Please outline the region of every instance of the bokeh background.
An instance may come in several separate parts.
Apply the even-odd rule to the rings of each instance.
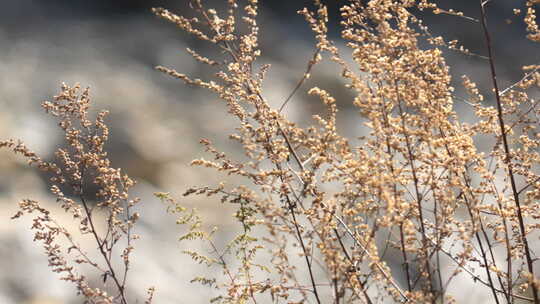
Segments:
[[[114,167],[120,167],[139,182],[133,194],[142,198],[139,232],[143,237],[137,244],[130,286],[142,296],[147,286],[157,286],[156,303],[206,303],[213,292],[188,282],[192,277],[204,271],[204,267],[195,265],[179,252],[183,250],[176,240],[181,231],[174,224],[174,218],[166,214],[164,205],[152,196],[153,191],[166,191],[178,198],[190,186],[219,182],[223,177],[213,172],[189,167],[190,160],[204,153],[198,142],[201,137],[210,138],[222,149],[231,153],[241,153],[225,139],[234,126],[216,97],[200,89],[191,88],[154,70],[156,64],[172,67],[183,73],[204,77],[211,75],[184,52],[186,47],[205,49],[208,45],[201,43],[149,12],[151,7],[162,6],[181,14],[188,14],[186,0],[41,0],[2,1],[0,15],[0,139],[20,138],[45,159],[50,159],[62,139],[55,122],[41,110],[40,103],[56,94],[62,82],[91,87],[94,109],[108,109],[111,113],[107,121],[112,132],[108,149]],[[0,150],[0,303],[81,303],[70,284],[60,281],[47,267],[46,258],[38,244],[33,243],[28,220],[10,220],[21,198],[37,199],[61,217],[65,217],[48,193],[46,178],[21,158]],[[312,34],[296,11],[312,2],[304,0],[270,0],[261,2],[261,34],[262,62],[272,64],[264,95],[274,105],[280,105],[299,80],[313,51]],[[504,88],[520,78],[520,65],[538,63],[538,49],[524,38],[524,24],[511,14],[512,1],[498,1],[490,9],[490,24],[494,37],[500,79]],[[306,96],[305,90],[315,84],[330,91],[337,99],[341,110],[341,131],[348,136],[362,133],[357,114],[351,105],[352,97],[343,87],[338,68],[328,62],[314,68],[314,76],[295,97],[285,111],[289,118],[300,123],[310,123],[311,115],[321,110],[319,102]],[[479,25],[461,18],[420,14],[435,34],[459,40],[472,51],[485,54]],[[482,60],[445,50],[456,84],[456,94],[463,96],[458,78],[465,73],[478,83],[483,92],[489,92],[488,65]],[[197,207],[209,223],[219,225],[223,242],[237,227],[226,219],[233,210],[215,200],[187,199],[184,205]],[[467,292],[455,293],[460,303],[484,303],[485,292],[466,280],[458,288],[466,288]],[[478,17],[478,1],[457,0],[440,4],[463,10],[469,16]],[[457,100],[456,107],[463,120],[473,119]],[[338,17],[337,6],[344,1],[329,1],[331,16]],[[209,6],[223,6],[224,0],[206,0]],[[335,36],[338,32],[337,23],[333,22],[330,27]]]

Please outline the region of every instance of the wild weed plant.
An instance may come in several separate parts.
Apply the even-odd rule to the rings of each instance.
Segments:
[[[213,238],[215,230],[204,230],[204,218],[167,193],[155,193],[156,197],[168,203],[168,211],[178,215],[177,223],[187,228],[179,240],[194,261],[217,269],[215,277],[197,276],[192,281],[211,287],[219,294],[212,303],[455,303],[450,287],[464,277],[472,278],[475,287],[489,289],[491,303],[540,303],[537,248],[540,225],[540,139],[538,102],[529,95],[540,85],[540,64],[523,66],[524,76],[506,89],[499,84],[488,17],[489,7],[496,1],[478,0],[479,20],[450,9],[443,9],[430,1],[349,0],[341,6],[341,36],[347,48],[340,48],[328,35],[329,11],[319,0],[314,0],[311,7],[299,11],[314,34],[314,52],[302,77],[289,97],[275,108],[265,96],[264,83],[270,65],[259,64],[258,0],[228,0],[222,13],[204,5],[201,0],[191,0],[192,18],[160,8],[152,9],[155,14],[221,51],[214,59],[196,50],[187,49],[194,59],[214,72],[214,79],[201,80],[160,65],[156,69],[186,83],[215,93],[238,124],[229,138],[243,148],[244,159],[225,154],[208,139],[200,140],[209,157],[192,160],[192,165],[206,167],[243,179],[241,184],[198,185],[188,189],[183,196],[204,195],[235,206],[234,220],[238,223],[238,234],[223,248]],[[35,200],[24,199],[15,218],[31,213],[35,240],[43,244],[52,270],[61,274],[61,279],[74,283],[86,303],[136,303],[127,292],[130,257],[137,236],[131,230],[141,215],[134,210],[139,200],[128,195],[135,182],[109,162],[104,146],[110,133],[105,122],[106,112],[100,112],[94,122],[89,117],[90,91],[64,85],[59,96],[41,106],[58,120],[67,144],[56,151],[56,162],[47,163],[17,140],[7,140],[0,143],[51,175],[50,190],[64,210],[80,225],[77,232],[69,231]],[[368,132],[360,138],[346,138],[337,131],[337,100],[321,87],[303,88],[315,67],[325,59],[339,66],[346,90],[355,96],[352,102]],[[464,18],[482,29],[486,54],[474,54],[456,42],[434,35],[418,16],[424,11]],[[456,97],[444,55],[446,49],[483,58],[490,71],[493,92],[485,98],[471,78],[463,76],[462,83],[469,97]],[[287,118],[287,105],[294,101],[295,92],[305,89],[325,106],[325,113],[313,116],[313,124],[304,128]],[[540,1],[528,0],[513,12],[526,23],[527,39],[540,42],[540,31],[536,23],[535,7]],[[459,99],[478,119],[473,123],[463,123],[453,106]],[[83,249],[74,235],[90,235],[95,242],[95,248]],[[207,253],[188,250],[191,241],[201,241],[211,249]],[[84,187],[92,182],[98,189],[94,202],[90,202]],[[475,140],[479,137],[492,139],[492,147],[483,152]],[[80,268],[100,274],[102,282],[90,282]],[[399,267],[389,267],[389,257],[399,261]],[[154,287],[150,287],[146,303],[152,302]],[[64,247],[58,241],[61,237],[71,245]],[[352,61],[344,59],[343,53],[352,54]]]

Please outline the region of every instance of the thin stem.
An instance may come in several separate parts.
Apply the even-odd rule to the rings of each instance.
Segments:
[[[127,304],[128,302],[125,293],[125,285],[119,281],[118,277],[115,272],[111,262],[111,260],[104,248],[107,242],[105,238],[103,241],[101,241],[92,218],[92,213],[89,207],[88,202],[86,202],[83,191],[83,184],[85,173],[84,167],[82,167],[78,186],[79,188],[79,198],[83,206],[89,224],[91,228],[91,232],[98,246],[98,248],[105,261],[107,265],[108,271],[118,289],[120,298],[122,304]]]
[[[313,67],[316,63],[321,50],[322,49],[318,48],[312,57],[308,64],[305,72],[304,72],[303,76],[296,86],[279,108],[278,113],[281,113],[285,107],[292,98],[300,88],[305,81],[310,77],[310,73]]]
[[[352,269],[356,274],[357,270],[355,264],[350,255],[346,249],[341,237],[338,231],[335,227],[333,230],[341,247],[342,251],[347,259],[351,264]],[[373,303],[368,294],[366,289],[359,276],[357,274],[356,277],[361,288],[364,296],[365,297],[368,304],[372,304]],[[353,291],[356,295],[356,292],[353,288]]]
[[[436,294],[433,286],[433,282],[429,257],[430,257],[428,246],[426,231],[424,220],[422,204],[423,199],[419,189],[419,184],[420,182],[417,175],[417,171],[414,163],[415,159],[412,149],[412,147],[409,136],[405,130],[405,121],[404,112],[401,105],[401,101],[399,101],[398,104],[399,113],[401,117],[402,125],[404,132],[404,137],[407,149],[407,154],[408,160],[410,164],[416,196],[417,208],[418,208],[419,216],[420,227],[422,236],[422,249],[425,260],[424,262],[426,268],[429,291],[430,291],[433,303],[435,303]]]
[[[502,105],[497,79],[493,53],[491,39],[487,25],[487,15],[485,9],[485,5],[490,1],[484,1],[480,0],[480,8],[483,30],[486,41],[486,45],[488,52],[491,74],[491,78],[496,98],[498,118],[505,155],[505,162],[507,165],[508,175],[510,180],[513,196],[517,210],[517,216],[520,229],[521,237],[524,247],[524,252],[526,259],[528,270],[531,276],[531,288],[535,304],[539,304],[540,300],[537,288],[534,283],[534,271],[533,262],[526,234],[527,234],[526,230],[521,206],[512,165],[512,159],[508,142],[506,130],[506,126],[504,121]]]
[[[308,265],[308,269],[310,278],[313,288],[313,292],[316,299],[317,303],[321,304],[321,301],[318,294],[312,268],[312,265],[309,259],[309,256],[306,249],[296,217],[294,204],[290,201],[288,197],[287,198],[288,204],[291,214],[296,232],[300,242],[302,249],[303,250],[306,263]]]
[[[106,240],[102,242],[97,234],[91,215],[90,208],[89,210],[88,204],[82,195],[79,196],[83,206],[90,225],[92,234],[98,245],[98,249],[106,262],[108,270],[116,285],[119,291],[122,304],[128,304],[125,294],[124,287],[118,279],[107,253],[104,249],[105,244]]]

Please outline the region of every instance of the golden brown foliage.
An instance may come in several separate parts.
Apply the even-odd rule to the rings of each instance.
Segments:
[[[539,165],[538,105],[527,94],[525,89],[538,84],[537,66],[525,67],[530,72],[510,88],[499,91],[486,18],[486,1],[478,3],[482,10],[482,20],[466,17],[463,13],[439,8],[428,1],[395,1],[373,0],[364,5],[359,1],[350,1],[341,7],[341,36],[349,49],[341,50],[328,38],[328,9],[318,1],[314,1],[315,9],[301,10],[316,39],[316,52],[297,88],[307,79],[312,68],[326,56],[340,66],[349,90],[355,95],[354,103],[370,132],[359,144],[337,132],[337,102],[324,88],[309,88],[309,94],[318,97],[327,108],[326,115],[314,116],[315,125],[305,128],[299,127],[282,113],[290,97],[278,108],[272,108],[262,89],[267,66],[257,70],[253,62],[262,54],[258,47],[257,0],[243,2],[230,0],[223,15],[197,1],[191,1],[197,16],[190,19],[160,8],[153,10],[156,14],[198,38],[210,42],[223,51],[223,58],[210,58],[189,49],[196,61],[216,69],[216,79],[206,82],[164,67],[156,68],[189,84],[212,90],[226,103],[228,111],[238,119],[237,132],[229,137],[241,145],[250,161],[237,161],[221,152],[207,140],[202,141],[213,160],[198,159],[192,163],[247,178],[246,184],[229,189],[225,186],[194,188],[186,193],[223,196],[221,200],[239,204],[240,220],[244,228],[239,240],[241,265],[236,276],[225,277],[217,286],[225,289],[220,300],[227,303],[256,302],[268,293],[273,302],[376,302],[391,298],[398,302],[452,302],[452,295],[445,292],[462,271],[492,291],[493,302],[526,300],[538,303],[538,279],[534,272],[535,256],[528,243],[538,233]],[[467,102],[478,117],[478,123],[463,124],[453,108],[454,96],[448,67],[439,45],[471,55],[455,41],[447,42],[441,37],[433,37],[427,27],[411,12],[412,8],[465,17],[484,29],[488,56],[482,56],[491,67],[496,108],[487,104],[472,81],[464,76],[463,84],[470,94]],[[528,0],[525,20],[530,40],[536,40],[537,32],[533,4]],[[255,268],[252,253],[264,248],[273,256],[262,268]],[[492,137],[496,145],[487,152],[479,151],[474,138],[481,134]],[[391,269],[387,263],[391,254],[401,257],[401,269]],[[296,254],[306,262],[300,270],[292,260]],[[351,52],[354,62],[345,61],[340,52]],[[229,273],[230,267],[224,262],[214,261]],[[432,47],[420,48],[421,39],[431,43]],[[481,268],[483,273],[475,273],[473,268]]]
[[[221,295],[213,300],[222,303],[364,303],[387,302],[410,303],[450,303],[455,301],[448,289],[464,276],[490,291],[494,303],[540,302],[537,260],[531,244],[538,239],[540,224],[540,140],[538,103],[527,94],[531,88],[540,86],[539,65],[524,66],[524,77],[506,89],[499,88],[487,18],[487,1],[478,1],[482,17],[478,20],[449,9],[442,9],[427,0],[397,0],[346,1],[341,7],[341,37],[348,48],[341,49],[328,37],[328,10],[319,0],[313,0],[314,8],[300,10],[315,37],[315,52],[293,93],[278,107],[272,107],[262,87],[269,66],[255,64],[259,57],[258,0],[228,0],[224,13],[205,6],[201,0],[192,0],[191,4],[196,17],[184,17],[159,7],[153,13],[222,51],[220,56],[212,59],[193,49],[186,50],[195,60],[216,72],[214,80],[201,80],[160,65],[157,69],[186,83],[214,92],[237,121],[236,132],[229,137],[241,146],[248,160],[238,160],[220,151],[209,139],[200,140],[212,159],[198,158],[191,163],[244,178],[245,183],[234,186],[223,184],[192,187],[184,194],[214,196],[237,207],[234,217],[239,223],[239,234],[221,249],[212,238],[214,234],[203,229],[203,221],[194,211],[189,211],[164,192],[155,196],[171,204],[169,211],[180,216],[178,223],[189,226],[181,241],[201,240],[212,246],[209,254],[185,250],[196,262],[222,269],[222,277],[196,277],[193,281],[216,288]],[[51,188],[65,210],[81,221],[81,232],[93,234],[106,265],[91,261],[75,242],[72,247],[80,254],[75,263],[88,263],[115,281],[117,295],[110,297],[99,289],[89,287],[83,276],[75,274],[53,241],[60,234],[72,241],[70,233],[53,222],[48,211],[29,199],[21,203],[21,213],[40,212],[34,223],[37,240],[43,241],[54,270],[65,274],[88,300],[127,303],[125,280],[134,237],[129,230],[139,216],[129,210],[137,201],[128,199],[127,191],[134,182],[111,167],[102,146],[109,134],[101,113],[94,124],[87,119],[88,92],[66,86],[55,102],[43,104],[46,110],[60,119],[70,150],[58,150],[59,165],[44,162],[24,146],[13,141],[0,142],[54,175],[52,183],[71,186],[78,196],[80,205],[63,195],[58,185]],[[325,106],[326,113],[314,116],[312,126],[302,127],[285,116],[286,106],[310,76],[313,68],[326,58],[336,64],[354,97],[353,102],[368,131],[360,140],[341,136],[337,127],[338,106],[335,98],[323,88],[313,87],[306,91]],[[474,124],[464,123],[454,109],[455,96],[443,48],[483,58],[489,67],[494,94],[487,103],[473,80],[464,75],[462,83],[469,95],[465,102],[478,119]],[[455,42],[434,36],[415,14],[415,10],[447,14],[473,22],[483,30],[486,43],[486,56],[473,54]],[[94,208],[85,203],[82,181],[86,173],[100,187],[99,202]],[[527,1],[524,19],[529,40],[539,41],[534,7],[538,1]],[[123,276],[112,264],[111,249],[122,236],[128,241],[123,253]],[[93,208],[105,210],[107,230],[100,235],[94,225]],[[492,139],[493,147],[481,150],[476,141],[479,136]],[[352,61],[345,60],[344,51],[352,54]]]
[[[59,126],[63,130],[67,146],[56,151],[56,162],[52,163],[45,162],[22,143],[12,140],[0,141],[0,147],[6,147],[28,159],[28,163],[50,173],[50,191],[56,198],[57,203],[78,222],[79,234],[75,231],[70,231],[55,220],[53,216],[36,201],[27,199],[20,202],[20,211],[12,218],[18,218],[25,214],[35,214],[33,220],[34,240],[42,243],[53,271],[62,274],[61,279],[72,282],[76,285],[79,294],[83,295],[89,303],[128,303],[128,297],[126,293],[126,280],[130,264],[130,255],[133,249],[132,241],[139,237],[131,233],[132,227],[140,215],[131,209],[139,200],[129,198],[128,192],[135,182],[119,170],[112,168],[103,147],[109,136],[109,131],[104,121],[108,111],[99,112],[94,123],[88,118],[90,105],[89,89],[81,90],[79,85],[72,87],[63,84],[61,93],[51,102],[46,101],[41,104],[45,111],[59,120]],[[87,265],[94,269],[102,278],[103,287],[91,287],[88,279],[77,271],[74,265]],[[95,257],[79,244],[78,238],[89,234],[94,240],[99,257]],[[98,186],[97,200],[95,204],[90,203],[85,189],[87,180]],[[126,244],[121,250],[120,260],[112,252],[120,246],[120,240],[125,240]],[[114,295],[109,295],[104,288],[108,280],[112,280]],[[67,241],[69,248],[62,247],[62,241]],[[66,195],[63,189],[71,191],[71,195]]]

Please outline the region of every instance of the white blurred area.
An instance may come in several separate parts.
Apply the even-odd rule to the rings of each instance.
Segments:
[[[156,286],[155,303],[207,303],[213,291],[188,282],[206,270],[181,253],[182,249],[176,240],[182,231],[175,226],[175,218],[165,213],[165,206],[151,195],[155,191],[171,192],[177,199],[190,186],[218,183],[224,177],[210,170],[202,170],[188,166],[191,160],[205,155],[198,141],[203,137],[212,139],[222,149],[240,155],[241,151],[226,140],[226,135],[233,131],[234,121],[226,115],[225,107],[215,96],[200,89],[188,88],[182,83],[154,70],[155,64],[172,67],[183,73],[204,77],[211,77],[183,50],[188,46],[202,46],[175,28],[147,12],[144,17],[117,19],[47,20],[34,27],[27,26],[19,33],[16,26],[0,26],[0,139],[20,138],[33,150],[49,160],[62,139],[55,122],[41,110],[40,103],[56,94],[62,82],[90,86],[94,111],[107,108],[111,113],[108,119],[111,135],[108,151],[115,167],[120,167],[139,182],[132,193],[143,200],[138,207],[142,218],[136,231],[143,237],[137,242],[129,283],[132,292],[142,301],[146,287]],[[46,258],[39,244],[32,242],[29,219],[9,220],[17,209],[17,202],[24,198],[36,199],[68,224],[70,219],[55,205],[55,198],[48,194],[46,179],[34,168],[29,168],[24,159],[0,149],[0,304],[39,304],[82,303],[70,283],[59,281],[58,276],[48,270]],[[279,106],[299,80],[312,54],[312,37],[306,37],[307,25],[296,33],[286,21],[268,12],[260,22],[266,37],[262,44],[263,62],[272,64],[269,80],[265,85],[265,96],[272,105]],[[311,114],[321,109],[317,99],[307,99],[305,91],[319,80],[318,86],[331,89],[340,104],[344,133],[356,134],[360,129],[349,93],[340,90],[339,69],[326,62],[323,67],[315,68],[316,77],[303,88],[287,107],[286,115],[296,122],[309,123]],[[197,207],[210,225],[220,225],[223,242],[239,227],[225,220],[234,210],[218,201],[192,197],[183,201],[186,206]],[[450,54],[451,61],[459,67],[451,72],[457,76],[464,70],[471,72],[474,80],[485,80],[487,67],[476,61]],[[472,281],[462,280],[468,292],[453,292],[459,303],[490,303],[484,301],[487,289],[475,289]],[[294,20],[294,27],[302,25],[302,16]],[[26,1],[27,9],[33,9],[31,2]]]

